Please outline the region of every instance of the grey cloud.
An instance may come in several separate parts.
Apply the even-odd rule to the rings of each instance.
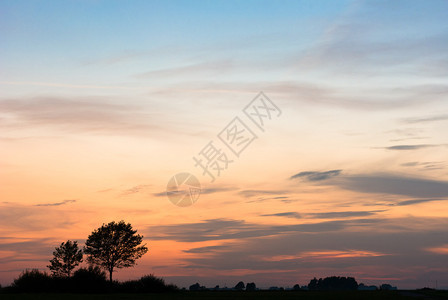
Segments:
[[[375,174],[371,175],[364,175],[348,176],[340,179],[336,184],[345,189],[366,193],[378,193],[409,196],[417,198],[431,198],[448,197],[448,182],[428,179],[401,176],[390,174]]]
[[[93,134],[111,134],[116,135],[129,134],[148,135],[150,132],[159,131],[166,133],[172,129],[160,125],[164,123],[159,114],[153,111],[147,112],[144,108],[135,106],[113,103],[112,100],[101,97],[87,97],[75,99],[60,97],[39,97],[41,98],[17,99],[0,99],[0,112],[13,117],[0,120],[1,125],[6,128],[23,128],[40,126],[57,129],[67,132],[83,132]]]
[[[238,193],[238,194],[244,197],[248,198],[256,196],[269,195],[276,195],[288,193],[290,191],[284,190],[243,190]]]
[[[200,193],[201,195],[218,193],[225,192],[233,191],[238,190],[238,188],[232,187],[224,187],[220,188],[202,188]],[[157,197],[165,197],[166,195],[166,191],[164,191],[162,192],[154,193],[153,195]],[[176,192],[171,192],[174,193]]]
[[[160,226],[148,228],[146,235],[151,239],[158,240],[173,240],[187,242],[212,241],[231,239],[236,239],[255,238],[272,236],[284,234],[290,232],[304,232],[313,233],[331,231],[339,231],[349,226],[366,226],[373,223],[379,222],[382,220],[367,219],[363,219],[336,221],[331,221],[312,223],[307,223],[287,225],[267,225],[248,223],[242,220],[212,219],[202,222]]]
[[[201,194],[210,194],[222,192],[226,192],[238,190],[238,188],[234,187],[219,187],[215,188],[205,188],[201,190]]]
[[[327,218],[343,218],[356,217],[360,217],[371,216],[377,214],[378,212],[382,212],[385,210],[379,210],[375,211],[352,211],[334,212],[316,213],[312,213],[306,214],[306,216],[314,218],[324,219]]]
[[[362,217],[371,216],[377,214],[378,212],[382,212],[385,210],[378,210],[374,211],[349,211],[335,212],[313,213],[304,213],[300,214],[296,212],[288,212],[269,214],[264,214],[260,216],[269,216],[284,217],[300,219],[306,218],[327,219],[341,218]]]
[[[7,228],[31,231],[38,231],[47,230],[50,228],[66,228],[72,226],[77,216],[69,213],[62,208],[56,209],[56,207],[60,207],[64,205],[64,202],[53,203],[36,206],[37,205],[28,206],[11,203],[6,203],[0,206],[0,226],[6,226]]]
[[[418,123],[425,123],[439,121],[443,121],[448,120],[448,115],[438,115],[429,117],[421,118],[410,118],[405,120],[406,123],[411,123],[409,124]]]
[[[229,245],[219,245],[217,246],[209,246],[193,248],[186,250],[185,250],[182,252],[189,253],[205,253],[205,254],[209,253],[213,253],[217,251],[228,249],[233,246]]]
[[[335,177],[340,175],[342,171],[343,170],[332,170],[328,171],[321,172],[311,171],[306,171],[298,173],[290,177],[290,179],[304,178],[309,181],[320,181],[328,179],[332,177]]]
[[[337,270],[341,265],[357,268],[361,265],[407,267],[412,262],[413,267],[417,261],[422,266],[430,265],[436,266],[441,260],[429,253],[425,254],[424,249],[428,247],[447,243],[448,241],[443,229],[414,230],[408,226],[409,232],[395,232],[391,231],[381,232],[374,230],[368,232],[356,231],[347,231],[343,235],[332,232],[324,232],[317,234],[310,234],[298,232],[292,232],[287,234],[257,239],[248,239],[231,246],[220,245],[215,249],[208,249],[209,256],[198,258],[187,258],[190,267],[202,267],[222,270],[237,269],[264,270],[292,270],[300,268],[302,273],[305,269],[315,270],[316,266]],[[379,257],[357,257],[341,258],[334,260],[314,261],[308,257],[300,257],[301,253],[317,251],[347,251],[348,249],[372,251],[384,255]],[[260,260],[260,256],[268,258],[280,257],[278,259],[266,260]],[[402,222],[402,220],[391,220],[392,224],[396,222]],[[418,221],[419,220],[408,220],[406,223]],[[402,257],[397,261],[397,256]],[[446,224],[446,220],[441,225]]]
[[[0,244],[0,250],[5,251],[11,251],[15,253],[11,257],[3,258],[6,263],[12,260],[10,259],[14,259],[17,261],[22,261],[27,258],[22,257],[23,255],[30,254],[36,255],[40,257],[50,255],[54,247],[51,246],[52,238],[39,238],[35,239],[31,238],[23,239],[6,237],[2,237],[3,240]]]
[[[399,206],[404,206],[416,204],[431,202],[435,201],[439,201],[448,200],[448,199],[438,198],[435,198],[431,199],[416,199],[400,201],[392,205]]]
[[[417,145],[398,145],[386,147],[385,149],[390,150],[416,150],[426,148],[439,146],[439,145],[421,144]]]
[[[425,170],[432,170],[443,169],[446,167],[446,163],[442,161],[438,162],[437,161],[423,162],[419,162],[415,161],[413,162],[409,162],[401,164],[401,166],[408,167],[418,167]]]
[[[34,206],[59,206],[71,203],[74,203],[78,201],[76,200],[72,199],[74,200],[66,200],[59,202],[51,203],[37,204]]]
[[[260,215],[263,216],[271,216],[282,217],[295,218],[299,219],[302,218],[302,215],[296,212],[284,212],[282,213],[266,214]]]

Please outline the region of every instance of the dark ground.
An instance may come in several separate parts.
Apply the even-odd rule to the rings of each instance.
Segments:
[[[17,299],[31,299],[67,300],[76,299],[88,300],[91,299],[106,299],[110,300],[119,299],[147,299],[156,300],[161,299],[166,300],[170,299],[174,300],[193,299],[252,299],[257,300],[270,299],[281,300],[298,299],[309,300],[330,299],[339,300],[370,299],[374,300],[403,299],[425,300],[448,299],[448,291],[348,291],[334,292],[312,291],[257,291],[251,292],[239,291],[201,291],[195,292],[181,291],[181,292],[137,294],[52,294],[45,293],[39,294],[38,293],[22,294],[0,294],[0,300]]]

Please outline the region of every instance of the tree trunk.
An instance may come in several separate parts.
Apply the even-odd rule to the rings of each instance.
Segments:
[[[110,283],[112,283],[112,277],[113,269],[109,269],[110,277],[109,275],[110,279],[109,277],[110,280]]]

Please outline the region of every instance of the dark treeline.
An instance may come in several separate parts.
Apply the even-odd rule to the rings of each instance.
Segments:
[[[153,275],[147,275],[135,280],[130,280],[121,282],[115,281],[110,282],[107,277],[106,272],[97,266],[90,266],[77,269],[71,277],[56,277],[36,269],[26,270],[15,280],[11,286],[2,289],[3,292],[20,292],[33,293],[37,292],[66,293],[144,293],[173,292],[187,289],[181,289],[172,284],[166,284],[163,278],[157,277]],[[274,286],[265,290],[274,291],[283,291],[287,290],[296,291],[337,291],[360,290],[390,290],[397,289],[388,284],[383,284],[379,287],[373,286],[367,286],[363,284],[358,284],[354,278],[350,277],[339,277],[334,276],[319,279],[313,278],[308,285],[302,286],[296,284],[291,288],[286,288]],[[217,286],[213,288],[207,288],[196,283],[189,287],[189,291],[252,291],[263,290],[256,287],[254,282],[246,283],[239,281],[235,286],[230,288]]]
[[[313,278],[308,285],[302,286],[295,284],[292,288],[288,288],[273,286],[265,290],[276,291],[292,290],[296,291],[300,290],[303,291],[307,290],[314,291],[339,291],[362,290],[393,290],[397,289],[389,284],[383,284],[379,287],[373,286],[367,286],[362,283],[358,284],[356,280],[352,277],[344,277],[333,276],[322,279]],[[239,291],[252,291],[259,290],[254,282],[248,283],[245,286],[244,282],[240,281],[232,288],[216,286],[213,288],[208,288],[197,283],[194,284],[189,287],[189,291],[211,291],[209,290],[222,291],[230,290]]]

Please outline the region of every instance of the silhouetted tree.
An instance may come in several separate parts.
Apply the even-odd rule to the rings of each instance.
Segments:
[[[317,290],[318,288],[318,281],[315,276],[310,282],[308,285],[308,289],[311,290]]]
[[[294,290],[300,290],[300,285],[299,284],[295,284],[293,287]]]
[[[46,266],[51,270],[53,276],[58,277],[70,277],[73,270],[75,268],[81,263],[83,259],[83,255],[82,250],[78,248],[77,240],[73,242],[69,240],[67,242],[63,242],[59,247],[56,247],[53,253],[54,258],[50,260],[50,265]]]
[[[256,289],[256,285],[253,281],[252,283],[247,283],[246,287],[246,291],[255,291]]]
[[[381,284],[380,289],[381,290],[395,290],[396,288],[397,287],[393,287],[389,284]]]
[[[316,278],[312,279],[308,285],[308,290],[357,290],[358,284],[353,277],[339,277],[333,276],[331,277],[327,277],[323,279],[321,277],[318,281]]]
[[[240,281],[241,282],[238,282],[236,286],[233,288],[236,290],[242,290],[246,287],[245,286],[244,282]]]
[[[191,291],[195,291],[200,290],[200,284],[198,283],[196,283],[192,285],[189,287],[190,292]]]
[[[88,255],[87,259],[89,263],[95,264],[103,268],[109,272],[109,279],[112,283],[112,276],[114,269],[117,269],[134,266],[136,264],[136,260],[142,257],[148,250],[145,244],[141,246],[143,240],[143,236],[136,234],[138,232],[132,228],[131,224],[121,221],[117,223],[114,221],[107,224],[104,224],[99,228],[95,230],[89,235],[84,248],[84,253]]]

